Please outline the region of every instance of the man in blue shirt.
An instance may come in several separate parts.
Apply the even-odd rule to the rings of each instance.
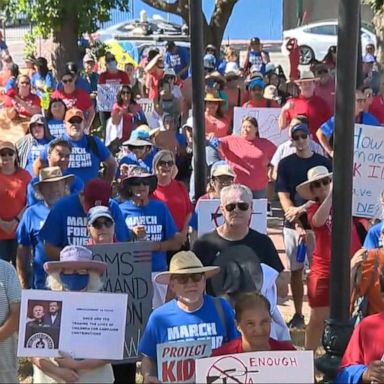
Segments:
[[[364,241],[363,248],[368,250],[373,249],[382,248],[383,246],[383,240],[384,222],[380,222],[374,225],[369,229]]]
[[[364,112],[366,101],[366,97],[363,91],[357,89],[355,93],[355,123],[362,124],[374,126],[380,126],[379,121],[370,113]],[[332,116],[329,120],[322,124],[320,128],[317,130],[316,135],[320,143],[329,156],[333,158],[333,146],[331,142],[335,129],[335,116]]]
[[[81,192],[77,195],[73,195],[60,199],[52,208],[40,232],[40,239],[44,241],[45,251],[48,257],[53,260],[58,259],[61,249],[68,245],[78,245],[83,246],[88,243],[87,214],[90,208],[99,205],[108,206],[111,212],[115,223],[115,232],[116,240],[120,242],[128,241],[131,237],[130,232],[125,224],[123,216],[117,203],[111,199],[112,189],[110,184],[100,179],[95,179],[90,181],[85,185],[84,192]]]
[[[38,202],[34,205],[26,209],[18,226],[16,236],[18,244],[17,257],[17,270],[22,288],[27,289],[31,287],[35,289],[44,289],[46,275],[43,268],[43,264],[49,260],[45,253],[43,243],[39,237],[39,233],[54,203],[67,194],[68,186],[73,182],[74,176],[69,174],[63,175],[59,166],[42,168],[38,177],[33,184],[34,189],[39,198]],[[32,251],[32,282],[28,277],[28,265],[31,253]]]
[[[188,70],[190,62],[190,55],[187,49],[188,48],[176,46],[176,44],[172,41],[168,41],[166,45],[166,52],[164,61],[167,68],[173,68],[176,73],[176,76],[184,81],[188,76]]]
[[[213,266],[205,267],[192,251],[182,251],[175,254],[171,261],[169,271],[160,273],[155,277],[155,282],[167,285],[176,298],[155,309],[150,316],[139,346],[139,352],[143,355],[142,364],[142,371],[145,383],[155,383],[157,378],[156,365],[157,359],[156,350],[157,344],[198,340],[212,340],[212,350],[216,349],[226,342],[239,337],[234,321],[234,313],[228,302],[221,298],[215,298],[205,294],[206,280],[219,272],[219,267]]]

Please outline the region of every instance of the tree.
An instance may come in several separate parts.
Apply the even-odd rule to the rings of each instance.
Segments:
[[[213,44],[217,47],[221,46],[224,33],[226,27],[235,5],[240,0],[216,0],[214,9],[209,24],[207,21],[204,14],[203,21],[204,19],[204,38],[205,44]],[[145,3],[159,10],[180,16],[189,27],[189,11],[188,0],[176,0],[172,2],[166,2],[162,0],[141,0]]]
[[[8,0],[7,8],[13,16],[20,12],[24,13],[34,25],[34,32],[38,35],[44,38],[52,37],[53,41],[52,64],[56,72],[61,72],[64,66],[66,61],[75,61],[78,57],[79,52],[78,45],[78,39],[85,33],[89,33],[94,31],[99,27],[99,23],[110,20],[110,9],[115,8],[124,11],[128,11],[128,1],[124,0]]]
[[[375,28],[375,32],[377,37],[378,61],[380,63],[382,63],[384,59],[384,0],[364,0],[364,3],[368,4],[374,12],[374,16],[372,22]]]

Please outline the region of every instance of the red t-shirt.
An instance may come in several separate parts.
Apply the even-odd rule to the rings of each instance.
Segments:
[[[163,77],[164,73],[163,71],[159,73],[158,74],[156,70],[146,74],[146,85],[148,89],[148,95],[149,99],[154,100],[158,98],[158,87],[160,79]]]
[[[331,76],[329,80],[325,85],[318,83],[315,89],[315,95],[316,95],[322,98],[327,104],[330,111],[332,115],[334,114],[335,106],[335,81]]]
[[[296,115],[303,114],[307,116],[309,129],[313,140],[317,141],[316,130],[333,115],[331,113],[327,104],[321,97],[314,95],[308,99],[300,95],[299,97],[290,99],[288,100],[294,104],[293,108],[287,111],[286,114],[289,123]]]
[[[221,138],[229,134],[229,125],[228,121],[224,118],[217,118],[217,117],[205,114],[205,134],[207,135],[210,133],[214,133],[214,137]]]
[[[233,340],[227,343],[216,349],[212,352],[212,356],[216,356],[227,355],[232,354],[243,353],[242,340],[240,336],[239,338]],[[270,350],[274,351],[279,350],[297,350],[290,342],[286,341],[280,341],[269,338]]]
[[[374,98],[371,105],[370,104],[369,112],[373,114],[379,121],[381,125],[384,125],[384,103],[383,99],[381,95],[378,95],[374,97]]]
[[[276,150],[276,146],[268,140],[263,138],[257,138],[251,141],[245,139],[239,136],[234,136],[230,135],[220,139],[220,145],[219,150],[222,155],[236,174],[235,181],[237,183],[244,184],[254,191],[264,189],[268,184],[268,166]]]
[[[119,70],[117,72],[113,73],[106,71],[101,73],[98,80],[98,84],[123,84],[121,85],[129,84],[129,77],[127,73],[123,71]]]
[[[123,108],[125,111],[122,117],[123,119],[123,129],[122,140],[125,141],[129,139],[131,133],[134,128],[133,118],[135,113],[142,112],[142,107],[138,104],[131,104],[130,107],[130,112],[129,112],[124,108],[116,103],[112,106],[111,116],[112,114],[120,112]]]
[[[320,206],[320,203],[315,203],[308,208],[307,213],[308,220],[315,234],[315,247],[313,251],[311,269],[311,273],[315,273],[317,276],[328,277],[330,276],[331,246],[332,220],[332,211],[324,225],[320,227],[314,227],[312,221],[314,215]],[[351,256],[359,249],[362,247],[356,229],[355,225],[352,225],[351,230]]]
[[[244,108],[267,108],[269,107],[274,108],[278,108],[281,106],[274,100],[270,100],[263,98],[256,100],[255,99],[251,99],[246,102],[241,106]]]
[[[172,216],[179,231],[183,229],[185,224],[186,218],[189,214],[193,212],[193,206],[191,202],[189,197],[188,192],[185,186],[182,182],[176,180],[172,180],[171,183],[166,186],[162,186],[158,185],[156,189],[153,193],[153,197],[158,200],[163,201],[167,206]]]
[[[0,172],[0,217],[2,220],[9,221],[15,219],[25,206],[26,202],[27,186],[31,180],[31,176],[26,170],[19,168],[13,175],[6,175]],[[0,240],[15,238],[15,231],[11,233],[7,233],[0,229]]]
[[[4,106],[8,108],[13,107],[15,107],[16,111],[17,111],[19,116],[22,117],[32,117],[32,115],[22,106],[16,103],[15,106],[12,102],[13,99],[7,96],[6,97]],[[27,98],[21,99],[25,102],[30,106],[35,106],[41,108],[41,102],[39,97],[35,94],[30,93]]]
[[[63,100],[67,107],[67,109],[73,108],[75,107],[85,112],[93,106],[92,101],[89,94],[85,91],[77,88],[72,94],[68,94],[64,92],[64,89],[60,90],[56,90],[56,91],[52,93],[51,98],[59,98]]]

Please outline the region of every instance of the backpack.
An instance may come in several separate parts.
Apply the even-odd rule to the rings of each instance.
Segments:
[[[93,136],[87,135],[86,134],[87,146],[92,152],[93,152],[96,157],[100,159],[100,152],[95,139]]]

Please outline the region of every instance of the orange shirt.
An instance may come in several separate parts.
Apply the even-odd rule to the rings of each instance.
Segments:
[[[205,134],[208,135],[209,133],[213,133],[215,137],[220,138],[225,136],[228,135],[229,131],[229,125],[228,121],[224,118],[219,118],[205,114]]]
[[[16,218],[18,214],[22,211],[26,204],[26,200],[27,186],[31,179],[31,177],[29,173],[23,169],[19,168],[13,175],[5,175],[0,172],[0,218],[6,221],[10,221]],[[11,239],[15,238],[15,231],[11,233],[6,233],[0,227],[0,240]]]

